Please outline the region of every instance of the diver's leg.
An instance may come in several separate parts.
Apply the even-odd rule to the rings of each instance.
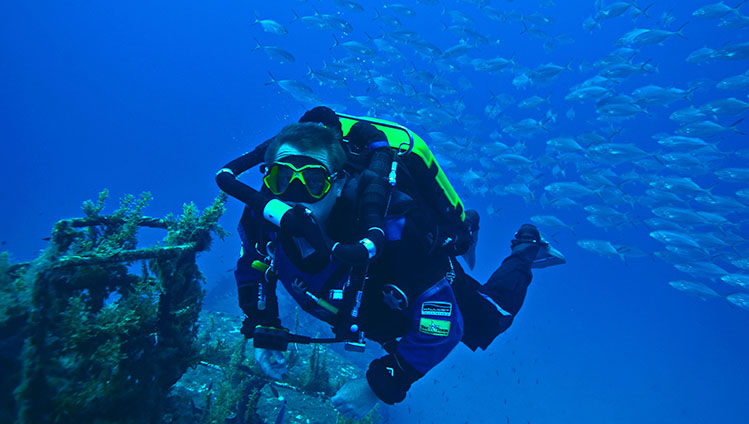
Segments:
[[[531,264],[516,256],[510,255],[492,275],[480,291],[485,294],[493,300],[506,311],[514,317],[520,309],[526,296],[527,289],[532,279]]]
[[[493,300],[514,318],[519,311],[524,301],[528,287],[532,279],[531,266],[538,253],[540,236],[535,226],[525,223],[516,234],[511,244],[512,248],[512,253],[492,275],[480,291]]]

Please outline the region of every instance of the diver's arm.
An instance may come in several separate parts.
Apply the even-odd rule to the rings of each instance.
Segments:
[[[242,263],[242,259],[239,260],[235,273],[238,291],[238,298],[240,307],[246,316],[241,329],[242,334],[247,338],[253,337],[256,326],[261,325],[271,327],[280,327],[281,323],[278,315],[278,305],[275,293],[276,284],[265,281],[263,273],[255,269],[250,265],[246,263]],[[265,306],[263,310],[258,309],[258,295],[260,285],[263,285],[263,290],[265,293]]]
[[[237,263],[237,269],[235,275],[238,291],[239,306],[246,315],[242,328],[242,333],[248,338],[253,337],[256,325],[261,325],[273,327],[280,327],[280,323],[276,293],[276,280],[274,275],[267,270],[267,265],[263,262],[263,258],[255,247],[263,241],[257,240],[260,230],[247,234],[246,228],[258,228],[264,224],[263,219],[256,217],[254,212],[250,208],[246,208],[239,226],[239,232],[242,243],[242,254]]]
[[[230,171],[233,175],[237,177],[244,172],[260,163],[264,161],[265,152],[273,139],[272,137],[257,146],[251,151],[246,153],[224,165],[221,169]]]
[[[235,273],[238,291],[238,296],[239,306],[246,315],[241,332],[248,338],[253,338],[255,327],[259,325],[271,327],[280,327],[281,323],[279,318],[278,303],[276,296],[276,281],[272,279],[267,281],[264,272],[253,267],[252,262],[247,262],[244,258],[240,258]],[[264,296],[264,301],[263,309],[259,309],[259,294],[261,291],[261,285]]]
[[[216,174],[216,182],[221,190],[244,203],[257,211],[262,211],[269,199],[268,199],[256,190],[240,181],[237,178],[240,174],[253,167],[263,162],[265,152],[273,139],[268,139],[249,152],[231,161],[222,167]]]
[[[388,349],[389,354],[372,362],[366,374],[370,386],[380,399],[387,404],[393,404],[403,400],[412,383],[419,379],[445,358],[448,354],[461,340],[463,333],[463,320],[450,284],[445,279],[424,292],[408,310],[411,320],[411,330],[395,344],[394,348]]]

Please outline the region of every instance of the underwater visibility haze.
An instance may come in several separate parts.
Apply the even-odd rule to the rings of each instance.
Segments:
[[[747,423],[749,418],[749,156],[747,143],[749,100],[749,8],[743,1],[681,0],[395,0],[391,1],[311,0],[188,2],[11,2],[5,5],[0,35],[0,133],[2,137],[0,247],[15,262],[32,261],[47,244],[56,221],[82,215],[80,204],[107,189],[112,200],[149,191],[153,197],[143,212],[156,218],[181,211],[186,202],[209,208],[218,193],[214,175],[223,164],[248,151],[315,106],[324,104],[339,112],[392,120],[424,137],[465,205],[482,214],[474,277],[483,283],[509,253],[509,243],[521,223],[533,222],[551,244],[565,254],[567,264],[536,271],[523,307],[512,327],[484,351],[472,352],[461,345],[414,386],[403,403],[381,408],[385,423]],[[208,294],[202,311],[219,310],[240,322],[233,272],[241,243],[235,230],[243,205],[230,198],[219,224],[230,233],[197,258]],[[291,397],[267,416],[294,423],[293,402]],[[138,245],[151,245],[159,238],[145,229]],[[261,174],[253,169],[243,179],[258,188]]]

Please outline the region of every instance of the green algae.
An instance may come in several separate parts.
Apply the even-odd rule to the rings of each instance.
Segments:
[[[143,216],[143,210],[151,199],[150,194],[123,197],[118,209],[108,215],[102,215],[108,193],[103,191],[97,201],[83,202],[83,217],[61,220],[54,225],[48,246],[37,259],[27,263],[11,264],[7,253],[0,256],[0,344],[4,368],[18,371],[6,373],[0,381],[1,421],[23,423],[113,422],[124,423],[161,422],[168,406],[167,397],[174,383],[199,360],[200,348],[196,345],[197,323],[202,301],[204,279],[195,263],[197,253],[209,248],[213,235],[223,237],[225,233],[218,224],[226,197],[221,195],[202,213],[192,204],[186,205],[181,216],[162,219]],[[166,237],[155,247],[137,248],[138,230],[143,227],[166,229]],[[131,269],[139,263],[141,272],[134,274]]]
[[[105,190],[96,201],[84,201],[82,217],[57,221],[52,230],[49,246],[32,262],[13,263],[8,253],[0,252],[0,366],[8,372],[0,373],[0,423],[78,423],[257,424],[287,418],[286,422],[343,422],[328,399],[346,380],[362,372],[323,346],[295,346],[286,356],[290,374],[287,382],[271,382],[254,364],[252,351],[239,331],[242,318],[202,311],[204,279],[195,262],[197,253],[209,249],[214,236],[222,238],[227,234],[218,224],[226,197],[220,196],[202,212],[193,204],[185,204],[179,217],[152,218],[142,214],[152,196],[125,196],[116,211],[103,215],[108,194]],[[167,235],[153,247],[138,247],[138,230],[145,227],[165,230]],[[372,414],[361,422],[377,422],[378,414]],[[332,370],[337,370],[335,381],[331,381]]]

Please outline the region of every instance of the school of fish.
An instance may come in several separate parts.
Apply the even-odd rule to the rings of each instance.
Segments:
[[[270,84],[306,108],[324,103],[338,111],[390,119],[413,129],[429,143],[439,162],[461,195],[486,205],[482,215],[493,215],[521,200],[537,211],[530,219],[550,238],[561,232],[573,233],[579,247],[594,254],[624,261],[653,259],[670,264],[682,277],[667,283],[674,289],[703,299],[722,298],[732,305],[749,311],[749,246],[746,235],[749,201],[749,148],[735,148],[744,135],[749,87],[749,36],[749,16],[742,13],[744,1],[703,3],[688,14],[663,8],[657,0],[646,6],[630,1],[596,0],[586,5],[589,15],[576,23],[586,39],[559,32],[555,11],[566,6],[559,0],[512,1],[508,0],[424,0],[396,3],[386,1],[323,0],[317,1],[288,1],[283,16],[249,17],[259,67],[267,63]],[[665,70],[694,74],[689,83],[678,87],[652,83],[655,75]],[[536,63],[520,63],[513,51],[512,38],[537,46]],[[288,41],[289,34],[330,34],[328,46],[301,45]],[[726,42],[713,44],[689,30],[698,21],[725,35]],[[675,46],[694,46],[693,51],[675,63],[661,60],[657,54]],[[578,49],[607,42],[607,54],[587,60]],[[625,235],[640,234],[653,243],[634,246],[616,242]],[[409,24],[436,17],[432,33],[409,30]],[[296,58],[313,48],[321,64],[306,64],[306,74]],[[631,128],[653,128],[647,139],[630,137]],[[612,38],[604,35],[608,25],[631,28]],[[544,59],[565,49],[571,51],[566,62]],[[719,79],[701,78],[702,68],[723,74]],[[560,215],[581,217],[577,222],[563,222]],[[480,104],[464,101],[467,95],[485,100]],[[367,22],[366,28],[352,25],[353,20]],[[558,130],[571,122],[576,131]]]

